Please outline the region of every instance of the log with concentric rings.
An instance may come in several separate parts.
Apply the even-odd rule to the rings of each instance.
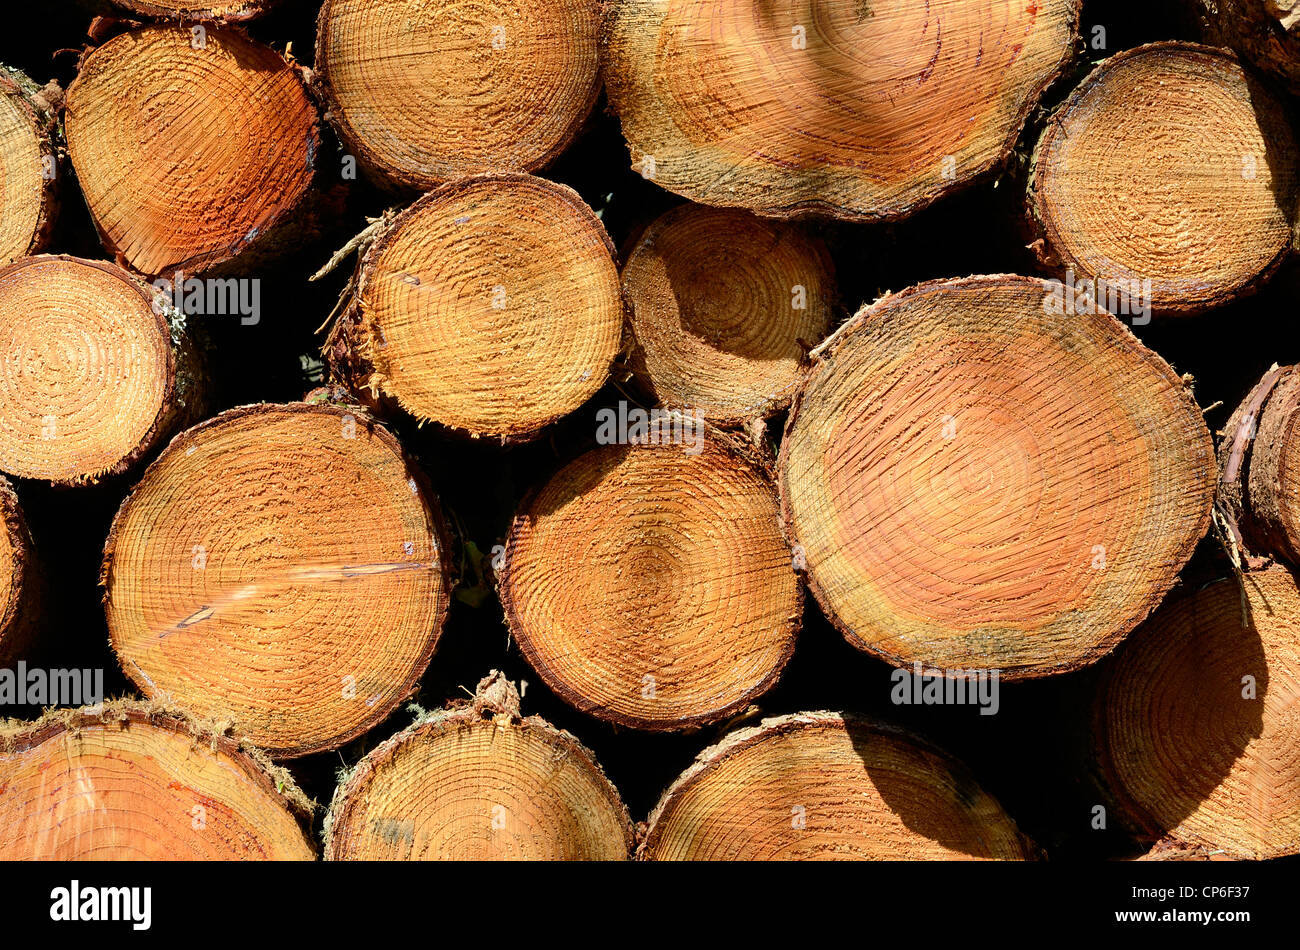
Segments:
[[[437,501],[391,435],[357,408],[299,403],[235,408],[180,434],[151,466],[117,513],[106,547],[102,580],[111,642],[128,677],[150,698],[170,700],[202,716],[232,723],[236,733],[279,757],[293,757],[336,747],[372,728],[413,692],[435,649],[449,600],[447,548]]]
[[[710,431],[695,451],[690,444],[607,445],[584,454],[560,470],[519,510],[508,539],[497,582],[512,635],[547,685],[580,711],[623,725],[650,730],[673,730],[718,720],[740,710],[774,684],[792,653],[801,617],[802,598],[789,549],[779,534],[775,493],[759,465],[744,457],[724,436]]]
[[[700,203],[742,207],[775,217],[812,212],[865,220],[898,218],[987,173],[1008,157],[1022,124],[1044,90],[1073,54],[1079,5],[1077,0],[922,2],[918,0],[736,0],[722,4],[697,0],[614,0],[606,5],[602,31],[602,68],[611,107],[619,116],[635,170],[662,187]]]
[[[866,307],[827,344],[791,410],[781,450],[779,483],[787,532],[807,565],[809,586],[849,642],[900,666],[998,670],[1004,678],[1029,677],[1076,669],[1108,651],[1158,604],[1209,525],[1215,477],[1212,443],[1198,407],[1171,368],[1108,313],[1056,314],[1051,284],[1027,277],[991,276],[924,283]]]
[[[982,790],[962,764],[915,736],[872,720],[830,712],[805,712],[766,720],[759,726],[737,730],[699,755],[694,763],[669,787],[650,816],[637,856],[644,860],[814,860],[1036,859],[1041,854],[994,798]]]
[[[251,859],[312,860],[315,851],[302,826],[309,804],[285,773],[272,774],[261,755],[247,750],[237,742],[175,712],[136,702],[118,702],[95,708],[52,711],[36,723],[8,723],[0,731],[0,858],[7,860],[218,860]]]

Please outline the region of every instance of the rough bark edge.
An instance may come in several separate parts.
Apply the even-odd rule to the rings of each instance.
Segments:
[[[452,700],[445,709],[419,713],[410,725],[370,751],[350,768],[339,772],[337,784],[322,826],[322,859],[326,861],[345,860],[335,853],[334,824],[350,817],[351,809],[380,767],[393,761],[407,743],[430,734],[440,735],[455,724],[490,721],[526,732],[531,731],[576,760],[592,776],[612,807],[623,830],[626,851],[629,858],[636,843],[636,832],[629,813],[618,791],[592,753],[577,737],[550,724],[537,715],[522,717],[518,690],[498,671],[494,670],[479,682],[473,700]]]
[[[618,269],[614,245],[603,223],[575,190],[565,185],[522,172],[494,172],[457,179],[427,192],[384,224],[359,261],[352,280],[353,291],[344,311],[332,326],[323,350],[332,378],[353,392],[356,397],[385,415],[397,408],[417,421],[453,438],[492,441],[508,448],[535,440],[549,426],[575,412],[592,397],[566,411],[529,427],[515,427],[506,432],[481,432],[431,419],[404,403],[401,397],[387,393],[384,386],[386,378],[376,371],[373,361],[374,355],[362,310],[378,260],[403,228],[421,215],[428,206],[482,185],[539,185],[589,218],[593,235],[599,236],[611,262],[617,281]],[[605,381],[611,377],[618,357],[616,353],[605,373]],[[624,329],[627,325],[625,310],[620,310]],[[619,285],[619,307],[625,307]]]
[[[1103,82],[1111,71],[1129,60],[1153,53],[1178,52],[1199,54],[1207,59],[1215,59],[1243,65],[1236,55],[1226,49],[1183,41],[1166,40],[1154,42],[1120,51],[1099,62],[1049,115],[1029,157],[1023,219],[1019,223],[1031,238],[1030,248],[1040,268],[1054,277],[1062,278],[1071,267],[1076,275],[1096,278],[1080,261],[1061,258],[1059,232],[1042,214],[1042,177],[1047,168],[1046,157],[1047,147],[1068,114],[1074,111],[1095,86]],[[1231,302],[1252,296],[1267,284],[1291,254],[1296,238],[1297,221],[1291,221],[1292,237],[1263,268],[1238,286],[1217,291],[1210,297],[1201,301],[1178,300],[1153,306],[1153,315],[1187,316],[1199,314]],[[1289,122],[1290,108],[1277,97],[1272,96],[1278,115]],[[1296,168],[1297,190],[1300,195],[1300,168]]]
[[[1068,29],[1060,58],[1029,91],[1023,104],[1008,126],[1008,133],[998,154],[990,161],[953,181],[933,185],[908,204],[890,209],[862,212],[820,199],[807,200],[776,208],[755,209],[742,205],[724,205],[703,201],[697,196],[680,195],[689,201],[721,207],[741,207],[763,217],[787,220],[822,217],[857,223],[888,223],[900,221],[928,207],[944,197],[995,179],[1014,159],[1016,145],[1030,117],[1039,106],[1044,95],[1069,69],[1077,54],[1080,18],[1083,0],[1064,0],[1067,4]],[[603,10],[600,47],[602,76],[607,93],[618,84],[608,81],[612,69],[608,43],[619,8],[638,0],[602,0]],[[606,111],[618,117],[622,130],[622,118],[611,93]],[[625,144],[632,146],[624,133]]]
[[[246,22],[263,16],[281,4],[283,0],[228,0],[224,3],[196,4],[189,9],[141,0],[110,0],[114,5],[128,12],[161,21],[175,21],[185,23],[200,23],[215,22],[221,24]]]
[[[547,169],[574,144],[589,124],[604,85],[604,73],[602,68],[603,48],[599,34],[600,6],[606,0],[592,0],[597,21],[596,76],[587,101],[566,133],[543,157],[520,168],[437,179],[387,167],[375,159],[346,118],[334,94],[328,68],[327,31],[334,0],[324,0],[317,15],[313,68],[309,84],[320,111],[337,136],[346,153],[353,156],[362,172],[376,187],[391,194],[405,196],[423,193],[460,181],[463,177],[477,177],[481,174],[534,173]]]
[[[39,719],[32,721],[0,719],[0,752],[10,753],[26,751],[64,731],[75,735],[84,727],[117,723],[124,727],[139,723],[187,737],[197,746],[206,745],[214,755],[224,754],[234,760],[241,770],[272,798],[279,801],[293,817],[302,835],[305,847],[315,855],[309,823],[319,805],[303,793],[288,770],[274,764],[264,751],[232,735],[229,724],[198,717],[174,705],[130,699],[113,699],[96,705],[77,708],[49,708]]]
[[[846,731],[858,731],[910,745],[942,761],[957,781],[965,781],[996,804],[1019,839],[1025,860],[1038,860],[1046,857],[1042,849],[1027,836],[997,798],[982,787],[964,763],[933,743],[906,729],[863,715],[839,711],[820,710],[788,714],[762,719],[759,724],[734,730],[716,743],[700,752],[690,766],[667,787],[643,824],[635,857],[639,861],[656,860],[647,853],[655,842],[665,812],[678,796],[703,780],[708,774],[733,755],[773,737],[790,734],[807,729],[835,728],[842,725]]]
[[[1218,489],[1217,512],[1227,528],[1231,560],[1244,571],[1266,568],[1274,558],[1300,564],[1300,554],[1288,530],[1279,501],[1281,481],[1289,473],[1285,466],[1285,447],[1295,436],[1295,427],[1300,418],[1300,377],[1296,376],[1297,366],[1276,367],[1276,363],[1252,388],[1228,420],[1219,449],[1221,473]],[[1262,469],[1255,468],[1257,459]]]
[[[62,103],[62,90],[52,84],[43,89],[22,72],[12,67],[0,65],[0,94],[12,100],[28,118],[42,156],[48,156],[55,161],[56,175],[51,179],[43,179],[42,197],[35,230],[30,237],[26,251],[17,258],[38,253],[50,243],[60,206],[61,150],[58,135],[57,113]]]
[[[1117,674],[1113,667],[1104,671],[1098,684],[1091,710],[1092,751],[1101,791],[1118,812],[1120,825],[1132,834],[1140,846],[1151,846],[1147,853],[1152,859],[1222,856],[1235,860],[1263,860],[1300,853],[1300,839],[1290,847],[1284,846],[1260,853],[1254,853],[1219,847],[1178,835],[1155,819],[1147,809],[1136,801],[1119,778],[1109,740],[1109,707],[1106,702]],[[1184,589],[1169,600],[1171,606],[1180,605],[1219,585],[1233,584],[1232,579],[1219,579],[1194,589]],[[1251,608],[1242,587],[1243,621]]]
[[[96,235],[105,252],[123,269],[145,278],[170,277],[179,270],[190,276],[229,271],[253,262],[262,265],[286,253],[308,234],[319,229],[320,209],[320,159],[322,147],[319,110],[308,86],[305,70],[273,47],[254,39],[239,25],[215,21],[208,25],[225,42],[259,48],[278,58],[295,78],[311,114],[306,146],[307,184],[297,196],[290,196],[271,218],[222,251],[207,251],[167,265],[163,271],[151,273],[136,267],[104,230],[98,217],[82,195]],[[77,64],[77,76],[68,87],[66,98],[70,102],[87,63],[116,39],[124,35],[137,36],[145,32],[179,28],[179,24],[171,21],[160,21],[133,27],[105,38],[100,45],[86,48]]]
[[[633,319],[632,295],[625,291],[625,274],[647,240],[652,240],[676,220],[699,206],[687,203],[670,208],[652,221],[643,225],[627,243],[629,249],[625,256],[618,257],[620,291],[624,304],[625,340],[623,349],[630,354],[627,367],[637,391],[660,407],[662,401],[645,366],[644,350],[637,341]],[[708,412],[698,407],[673,407],[681,411],[698,408],[706,422],[721,428],[750,427],[761,424],[789,408],[807,375],[810,365],[805,352],[803,362],[792,381],[778,393],[776,398],[756,407],[754,411],[723,413]],[[788,221],[787,226],[800,226],[818,261],[828,292],[828,315],[826,332],[819,340],[803,341],[814,347],[825,339],[836,325],[842,306],[839,283],[833,258],[823,236],[806,222]]]
[[[776,686],[795,651],[806,601],[803,585],[795,581],[796,601],[789,620],[781,630],[787,638],[786,646],[770,673],[736,700],[714,710],[675,720],[652,720],[613,711],[580,695],[566,682],[556,676],[538,654],[529,638],[524,634],[519,609],[508,583],[516,554],[518,532],[533,521],[533,508],[539,496],[560,472],[583,457],[602,450],[621,449],[675,450],[677,446],[615,445],[590,449],[568,459],[525,493],[511,521],[505,541],[501,567],[493,573],[493,582],[504,613],[508,631],[527,661],[548,688],[574,709],[619,726],[657,733],[689,732],[733,717]],[[757,451],[725,431],[706,428],[704,438],[717,442],[738,465],[749,468],[775,494],[773,468]],[[779,522],[781,512],[780,501],[775,495],[778,521],[778,533],[785,538]]]
[[[360,407],[318,403],[257,403],[229,409],[175,435],[162,454],[179,449],[181,442],[211,428],[237,419],[272,413],[297,412],[330,415],[340,418],[350,414],[402,462],[407,476],[416,482],[422,507],[428,518],[437,554],[442,606],[435,616],[421,653],[392,702],[387,704],[376,703],[370,715],[355,727],[330,739],[279,749],[265,749],[267,755],[278,760],[293,759],[338,748],[364,734],[384,721],[408,698],[415,694],[442,637],[452,596],[453,582],[450,560],[450,538],[439,500],[426,476],[388,430]],[[155,460],[125,497],[113,518],[105,544],[98,585],[104,589],[102,600],[109,632],[108,644],[125,675],[149,701],[167,703],[170,697],[153,695],[157,692],[144,673],[118,651],[114,643],[114,629],[108,615],[115,549],[125,517],[138,492],[156,464]],[[253,741],[240,738],[251,746]]]
[[[11,586],[7,602],[0,606],[0,667],[22,656],[29,650],[35,638],[37,608],[33,572],[37,570],[32,555],[32,539],[21,510],[19,500],[10,483],[0,474],[0,519],[11,543],[13,563]]]
[[[929,280],[895,293],[888,293],[862,308],[811,353],[815,360],[794,400],[786,422],[777,463],[777,476],[782,530],[792,548],[799,543],[790,505],[787,477],[790,436],[798,420],[807,393],[820,372],[834,372],[834,361],[848,338],[880,312],[908,299],[942,289],[958,289],[1015,283],[1037,286],[1045,296],[1052,289],[1040,278],[1004,274]],[[1112,633],[1077,658],[1044,666],[998,667],[1001,679],[1007,682],[1037,679],[1086,668],[1114,650],[1162,601],[1175,584],[1180,571],[1210,527],[1217,474],[1212,439],[1206,428],[1202,445],[1205,467],[1203,483],[1204,509],[1197,532],[1168,560],[1161,582],[1152,586],[1150,595]],[[1185,400],[1192,415],[1201,420],[1202,414],[1183,381],[1162,357],[1144,345],[1123,323],[1100,308],[1096,313],[1078,316],[1111,329],[1122,342]],[[909,668],[915,659],[900,657],[863,642],[837,615],[815,577],[811,564],[804,573],[805,581],[828,621],[857,649],[881,659],[897,668]],[[946,677],[960,676],[961,670],[942,670]]]
[[[93,267],[120,280],[137,291],[155,316],[158,331],[168,340],[165,386],[158,412],[143,436],[127,454],[105,468],[87,471],[70,478],[48,480],[52,486],[79,487],[128,472],[181,424],[199,418],[206,405],[205,373],[198,343],[187,328],[185,316],[144,285],[136,274],[112,262],[86,259],[64,254],[43,254],[22,258],[0,268],[0,276],[34,263],[55,261]]]

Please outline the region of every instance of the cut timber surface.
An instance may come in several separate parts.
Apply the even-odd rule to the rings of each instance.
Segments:
[[[650,816],[638,858],[652,860],[810,860],[1035,859],[1041,855],[994,799],[982,790],[961,764],[923,741],[895,728],[831,712],[808,712],[763,721],[760,726],[738,730],[699,755],[693,765],[669,787]]]
[[[234,732],[282,758],[335,748],[373,727],[413,692],[434,651],[448,604],[447,557],[437,502],[407,462],[393,437],[357,410],[321,405],[252,405],[227,411],[179,435],[150,467],[115,518],[105,552],[103,576],[110,639],[125,672],[150,699],[172,701],[200,715],[233,724]]]
[[[34,584],[31,539],[17,497],[8,481],[0,476],[0,667],[4,667],[24,654],[30,645],[34,626],[32,592]]]
[[[1219,504],[1235,543],[1244,548],[1252,566],[1259,566],[1251,551],[1266,554],[1300,565],[1300,374],[1294,366],[1273,367],[1250,392],[1229,420],[1219,450],[1220,483]]]
[[[48,241],[57,209],[58,164],[52,133],[55,123],[54,108],[34,82],[18,71],[0,65],[0,266],[24,255],[38,252]]]
[[[311,806],[286,773],[271,769],[261,755],[180,715],[139,703],[121,702],[78,710],[54,710],[35,723],[0,722],[0,859],[83,860],[222,860],[245,859],[312,860],[315,852],[299,822]]]
[[[885,298],[862,311],[832,337],[794,403],[782,442],[779,479],[788,537],[806,561],[809,586],[849,642],[902,667],[918,662],[946,669],[1000,670],[1004,678],[1033,677],[1080,668],[1108,651],[1158,604],[1209,525],[1215,478],[1212,442],[1197,406],[1170,367],[1109,314],[1051,315],[1044,303],[1052,289],[1043,281],[1012,275],[929,282]]]
[[[598,48],[599,14],[597,0],[485,0],[479,2],[414,4],[408,0],[326,0],[319,13],[315,65],[328,116],[359,165],[382,185],[421,191],[470,174],[494,171],[533,171],[546,165],[569,145],[594,105],[599,91]]]
[[[633,844],[633,826],[617,792],[589,752],[575,738],[536,717],[520,718],[518,692],[497,673],[483,680],[473,703],[431,714],[370,752],[338,786],[326,824],[325,859],[390,860],[626,860]]]
[[[515,516],[498,579],[509,627],[527,658],[552,690],[583,712],[627,726],[651,730],[671,730],[716,721],[740,710],[774,684],[793,650],[802,610],[802,595],[789,549],[779,534],[775,494],[765,475],[718,434],[700,432],[701,449],[689,453],[683,445],[610,445],[582,455],[555,475]]]
[[[658,218],[641,236],[623,269],[622,284],[637,345],[632,365],[643,386],[665,407],[699,409],[706,419],[722,424],[742,423],[786,408],[802,375],[807,352],[827,334],[835,301],[833,265],[822,241],[798,225],[768,221],[740,210],[683,205]]]
[[[197,417],[203,395],[196,353],[183,328],[173,325],[149,288],[113,263],[41,254],[0,267],[0,469],[16,476],[75,485],[125,471],[178,424]]]
[[[214,20],[224,22],[240,22],[254,19],[263,15],[283,0],[213,0],[206,2],[191,0],[111,0],[120,8],[144,16],[158,19],[177,20],[187,23]]]
[[[810,211],[857,219],[895,219],[988,172],[1008,157],[1026,115],[1072,54],[1078,10],[1078,0],[930,2],[897,0],[864,4],[857,0],[745,0],[713,4],[682,0],[613,0],[605,6],[602,65],[610,104],[620,117],[635,169],[669,190],[704,204],[738,206],[776,217]]]
[[[86,56],[67,96],[65,126],[72,164],[105,248],[135,270],[151,277],[203,271],[271,240],[276,228],[295,214],[308,196],[320,143],[315,109],[296,70],[278,53],[234,29],[205,27],[200,49],[190,28],[161,24],[116,36]]]
[[[534,437],[545,425],[577,409],[601,388],[619,351],[623,332],[623,311],[612,245],[599,219],[572,189],[531,176],[510,174],[470,177],[430,192],[398,216],[370,248],[361,267],[356,305],[339,323],[328,350],[337,372],[352,385],[393,399],[416,418],[468,434],[513,442]]]
[[[1072,271],[1075,279],[1127,285],[1132,281],[1150,280],[1150,302],[1156,312],[1193,312],[1220,304],[1251,289],[1272,273],[1290,250],[1295,221],[1300,153],[1282,102],[1225,51],[1179,43],[1158,43],[1119,53],[1096,67],[1056,112],[1035,149],[1029,197],[1031,217],[1043,241],[1037,246],[1045,264],[1059,272]],[[1116,147],[1120,143],[1141,143],[1141,147]]]
[[[1300,597],[1294,576],[1284,567],[1274,566],[1236,580],[1221,581],[1163,604],[1108,664],[1098,697],[1096,729],[1105,780],[1134,825],[1149,837],[1238,859],[1263,859],[1300,853],[1300,666]]]

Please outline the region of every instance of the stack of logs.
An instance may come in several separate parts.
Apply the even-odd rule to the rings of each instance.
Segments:
[[[1263,0],[1187,4],[1207,44],[1171,39],[1103,56],[1085,47],[1079,0],[923,2],[760,2],[323,0],[311,67],[249,35],[276,0],[118,0],[123,19],[97,22],[67,90],[0,68],[0,473],[0,618],[0,678],[60,634],[46,620],[41,550],[63,542],[31,530],[21,511],[28,484],[119,492],[100,573],[109,642],[135,694],[0,727],[0,857],[690,859],[1044,857],[1010,812],[906,716],[798,708],[739,728],[794,658],[804,617],[819,612],[858,650],[899,670],[935,669],[951,685],[994,674],[1007,685],[1093,673],[1085,771],[1149,857],[1275,857],[1300,852],[1300,367],[1274,364],[1214,438],[1190,383],[1125,325],[1170,327],[1258,291],[1283,267],[1296,244],[1300,150],[1287,113],[1300,75],[1300,15]],[[508,450],[548,440],[591,424],[532,479],[489,563],[506,631],[543,685],[591,728],[717,735],[647,814],[635,817],[582,740],[524,711],[516,684],[486,668],[476,690],[378,741],[341,776],[327,811],[305,798],[287,768],[390,725],[434,665],[471,544],[396,431],[428,431],[441,453],[480,439]],[[337,227],[332,147],[390,203],[353,242],[356,264],[320,348],[329,383],[300,401],[223,407],[200,323],[160,287],[176,275],[243,281]],[[834,261],[857,236],[994,180],[1021,193],[1018,228],[1037,274],[939,275],[847,313]],[[598,100],[617,117],[635,176],[682,201],[637,207],[620,247],[583,196],[543,174],[593,127]],[[83,203],[103,251],[94,259],[59,252],[58,206]],[[1267,331],[1253,337],[1264,363],[1287,363]],[[1218,579],[1184,570],[1198,548]],[[267,315],[312,328],[325,313]]]

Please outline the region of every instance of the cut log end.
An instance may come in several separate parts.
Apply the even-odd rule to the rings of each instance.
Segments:
[[[330,119],[362,168],[384,186],[422,191],[467,175],[498,171],[533,171],[545,166],[573,140],[595,103],[599,88],[598,55],[599,14],[597,0],[488,0],[471,4],[412,4],[404,0],[327,0],[319,14],[315,65]]]
[[[320,143],[315,109],[298,74],[280,54],[234,29],[156,25],[114,37],[88,55],[68,92],[65,121],[69,152],[88,206],[106,248],[141,274],[171,278],[176,271],[199,272],[230,260],[264,240],[303,205],[309,193]]]
[[[1029,209],[1045,241],[1044,256],[1080,281],[1101,282],[1112,290],[1096,290],[1097,301],[1110,294],[1120,306],[1133,296],[1157,312],[1194,312],[1221,304],[1253,288],[1275,270],[1292,245],[1300,176],[1300,150],[1281,101],[1225,51],[1181,43],[1158,43],[1119,53],[1095,68],[1049,121],[1035,152]],[[1114,147],[1117,141],[1145,143],[1140,149]]]
[[[56,710],[34,724],[4,724],[0,734],[0,856],[4,860],[210,860],[251,859],[312,860],[315,852],[299,821],[308,803],[286,774],[270,772],[262,759],[228,738],[209,731],[175,713],[159,711],[141,703],[116,703],[94,709]]]
[[[622,341],[623,312],[612,246],[600,221],[571,189],[526,174],[471,177],[430,192],[398,217],[367,254],[362,270],[358,301],[347,330],[347,357],[370,369],[369,375],[348,372],[420,419],[475,436],[518,442],[535,436],[544,426],[579,407],[603,386]]]
[[[975,3],[945,4],[941,13],[908,0],[872,3],[867,16],[858,0],[830,0],[818,4],[747,1],[723,4],[651,3],[617,0],[606,5],[602,42],[606,89],[631,148],[634,167],[667,189],[701,203],[742,207],[775,217],[815,211],[859,220],[899,218],[959,185],[983,176],[1009,155],[1021,125],[1041,93],[1072,56],[1078,0],[1049,0],[1033,4]]]
[[[588,751],[572,737],[537,718],[486,709],[478,704],[436,714],[408,729],[369,753],[337,790],[326,824],[326,860],[625,860],[634,842],[630,818],[616,791]]]
[[[1222,581],[1165,603],[1132,637],[1110,665],[1098,694],[1096,735],[1106,784],[1121,805],[1130,825],[1142,834],[1203,854],[1216,853],[1238,859],[1264,859],[1300,853],[1300,758],[1296,754],[1296,737],[1300,732],[1300,709],[1294,700],[1300,689],[1300,596],[1293,573],[1277,565],[1236,580]]]
[[[773,685],[792,652],[801,616],[802,598],[790,551],[779,534],[775,494],[765,477],[718,437],[698,444],[610,446],[582,455],[552,478],[514,520],[498,580],[510,628],[521,649],[550,688],[581,711],[622,725],[651,730],[674,730],[719,720],[741,709]]]
[[[406,462],[394,438],[359,412],[323,405],[253,406],[230,410],[179,435],[149,468],[114,520],[105,553],[103,574],[110,639],[125,672],[148,697],[173,701],[204,717],[231,722],[236,733],[283,758],[335,748],[380,722],[413,691],[431,658],[449,602],[447,551],[437,501]]]
[[[758,727],[740,730],[709,749],[668,789],[651,815],[638,858],[649,860],[814,860],[1035,859],[1041,855],[994,799],[981,789],[960,763],[909,734],[871,721],[816,711],[766,720]]]
[[[0,470],[22,477],[74,485],[124,471],[162,437],[185,409],[179,402],[177,330],[173,330],[145,286],[116,265],[64,256],[40,256],[21,259],[0,269],[0,443]]]
[[[1000,670],[1003,678],[1032,677],[1078,668],[1106,653],[1158,604],[1209,525],[1214,485],[1213,449],[1200,411],[1170,367],[1108,314],[1051,315],[1049,284],[1029,277],[997,276],[925,283],[867,307],[833,338],[795,401],[781,449],[780,485],[788,534],[806,560],[811,590],[850,642],[903,667],[918,662],[946,669]]]
[[[57,207],[58,160],[51,134],[54,122],[52,105],[42,100],[35,83],[18,71],[0,65],[0,266],[24,255],[38,253],[48,242]]]
[[[807,350],[827,335],[835,301],[833,265],[823,243],[802,227],[768,221],[738,210],[686,205],[666,213],[643,233],[622,271],[622,285],[637,346],[632,365],[643,386],[665,407],[698,410],[706,419],[721,424],[742,423],[786,408],[803,374]]]

